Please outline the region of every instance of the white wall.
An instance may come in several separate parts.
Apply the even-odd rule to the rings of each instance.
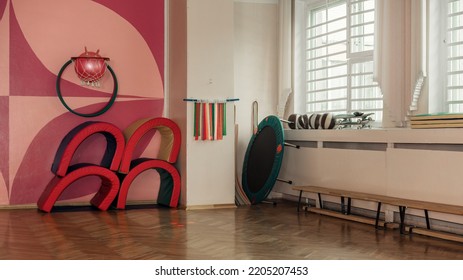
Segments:
[[[188,48],[187,55],[187,94],[188,98],[221,99],[234,97],[234,63],[233,59],[234,49],[233,28],[234,24],[233,13],[233,0],[188,0],[187,17],[187,44]],[[234,117],[232,103],[227,103],[227,134],[221,141],[195,141],[193,137],[193,102],[187,105],[187,190],[187,207],[193,206],[225,204],[234,204],[234,136],[233,121]]]
[[[227,134],[221,141],[195,141],[193,137],[193,102],[183,102],[183,98],[214,99],[234,98],[234,38],[233,31],[234,25],[233,0],[176,0],[169,3],[169,117],[175,121],[179,122],[182,132],[182,145],[178,166],[182,180],[181,206],[187,208],[216,206],[221,205],[234,205],[234,168],[235,164],[234,135],[234,112],[232,103],[227,104]]]
[[[252,119],[252,101],[259,101],[258,122],[268,115],[276,114],[278,78],[278,2],[274,0],[254,1],[214,0],[169,0],[168,51],[169,66],[168,77],[168,116],[178,123],[182,131],[182,147],[177,165],[182,178],[181,207],[207,206],[221,204],[234,204],[235,184],[235,170],[238,170],[238,177],[241,182],[241,171],[245,152],[252,133],[251,123]],[[193,141],[193,103],[182,102],[183,98],[220,99],[231,97],[239,98],[238,102],[227,104],[227,134],[222,141]],[[237,148],[235,153],[235,118],[238,129]]]
[[[252,135],[252,105],[253,101],[258,101],[258,121],[269,115],[275,115],[277,108],[278,82],[278,6],[277,1],[235,1],[234,8],[234,32],[235,42],[234,57],[235,69],[234,73],[235,79],[235,96],[241,100],[236,103],[236,121],[238,125],[238,137],[236,154],[238,179],[241,183],[242,166],[247,147]]]

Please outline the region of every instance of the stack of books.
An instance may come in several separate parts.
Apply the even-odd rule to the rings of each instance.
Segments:
[[[437,114],[428,114],[418,115],[410,117],[411,128],[423,129],[430,128],[463,128],[463,114],[456,114],[441,113]]]

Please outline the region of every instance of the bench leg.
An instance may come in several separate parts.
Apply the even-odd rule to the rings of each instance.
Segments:
[[[349,196],[347,206],[347,215],[350,215],[351,211],[351,199]]]
[[[321,209],[323,209],[323,203],[321,198],[321,194],[319,192],[318,194],[319,204]]]
[[[424,212],[425,212],[425,216],[427,228],[428,230],[431,229],[430,224],[428,210],[425,209]]]
[[[341,212],[342,214],[346,214],[345,207],[345,199],[342,195],[341,198]]]
[[[404,206],[399,206],[400,222],[400,233],[403,234],[405,233],[405,222],[404,224],[405,217],[405,213],[406,207]]]
[[[378,203],[378,204],[375,223],[375,228],[378,229],[379,219],[380,215],[381,205],[383,203],[379,202]]]
[[[297,208],[297,212],[300,212],[300,207],[302,195],[302,189],[299,194],[299,196]]]

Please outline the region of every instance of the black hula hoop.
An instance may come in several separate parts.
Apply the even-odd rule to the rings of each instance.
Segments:
[[[56,84],[56,88],[57,94],[60,100],[64,107],[72,113],[79,116],[84,117],[95,117],[101,115],[107,111],[109,110],[109,109],[113,104],[114,103],[117,96],[118,87],[118,83],[117,78],[112,68],[107,64],[106,65],[112,76],[114,82],[114,86],[112,95],[109,101],[104,108],[103,108],[99,111],[92,113],[86,114],[77,112],[70,108],[64,100],[63,95],[62,97],[60,86],[61,78],[62,74],[67,67],[73,62],[73,59],[71,59],[65,63],[60,70],[58,74]]]

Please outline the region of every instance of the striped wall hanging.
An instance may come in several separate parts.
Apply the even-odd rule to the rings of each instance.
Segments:
[[[227,121],[227,109],[226,102],[238,101],[239,99],[210,100],[192,99],[184,99],[184,101],[190,101],[194,102],[194,122],[193,135],[195,140],[209,141],[222,140],[227,134],[227,129],[226,125]]]

